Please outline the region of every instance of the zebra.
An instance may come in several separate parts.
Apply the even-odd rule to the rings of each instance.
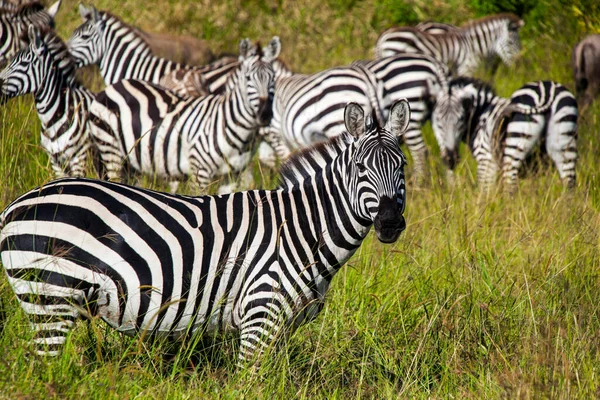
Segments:
[[[46,9],[37,1],[21,5],[12,12],[13,8],[4,8],[0,13],[0,63],[6,63],[17,51],[27,45],[20,38],[27,35],[27,27],[30,25],[40,28],[48,27],[54,29],[54,18],[60,7],[62,0],[59,0],[47,9]],[[9,7],[8,2],[5,6]]]
[[[248,38],[240,42],[240,57],[242,61],[236,71],[229,78],[236,84],[224,94],[213,94],[202,97],[183,100],[165,89],[151,83],[137,80],[122,80],[98,93],[90,108],[91,118],[90,128],[92,136],[98,147],[107,179],[120,180],[124,161],[133,171],[165,178],[173,182],[192,176],[191,184],[200,190],[206,189],[213,179],[230,173],[235,174],[243,170],[250,160],[253,153],[253,143],[259,127],[267,124],[271,121],[274,86],[274,73],[270,63],[278,56],[281,46],[279,38],[275,36],[265,49],[254,50]],[[250,178],[247,171],[239,182],[242,186]],[[229,190],[223,185],[222,191]]]
[[[519,171],[523,163],[538,144],[543,143],[545,150],[556,165],[561,179],[566,187],[575,186],[577,153],[576,145],[578,108],[574,96],[561,84],[550,81],[529,82],[514,93],[510,99],[499,97],[490,86],[476,79],[459,78],[451,81],[448,91],[439,94],[432,118],[433,130],[441,149],[442,158],[449,168],[454,168],[458,157],[458,144],[462,140],[467,142],[478,164],[477,169],[478,180],[483,189],[488,189],[500,170],[507,189],[514,190]]]
[[[418,179],[422,179],[425,173],[427,151],[421,130],[424,123],[429,119],[432,107],[439,92],[447,89],[449,75],[449,71],[446,66],[430,56],[418,54],[401,54],[394,56],[368,61],[357,61],[353,64],[362,65],[373,74],[382,87],[381,96],[379,102],[384,120],[388,116],[391,105],[402,98],[406,98],[409,102],[411,109],[410,123],[408,129],[404,131],[401,139],[407,146],[413,159],[414,176]]]
[[[85,176],[86,158],[91,145],[87,128],[88,110],[94,96],[91,92],[79,84],[75,76],[76,68],[64,42],[49,28],[39,29],[30,24],[28,31],[29,45],[17,53],[10,63],[0,74],[0,92],[3,100],[33,92],[36,107],[41,123],[41,145],[49,155],[53,171],[56,177],[68,175],[78,177]]]
[[[406,100],[393,105],[388,123],[382,128],[356,104],[348,104],[345,112],[348,132],[325,143],[297,153],[282,166],[280,186],[274,190],[256,190],[223,195],[194,197],[171,195],[113,182],[80,178],[71,178],[50,182],[23,195],[11,203],[0,215],[0,256],[10,284],[21,306],[30,319],[34,336],[32,347],[39,355],[58,356],[78,318],[100,316],[109,326],[127,335],[146,333],[145,337],[164,338],[181,342],[192,335],[238,332],[240,339],[238,358],[241,367],[256,367],[264,350],[282,336],[315,318],[323,307],[327,290],[334,276],[359,247],[373,225],[377,238],[383,243],[394,243],[406,227],[404,216],[406,201],[404,170],[406,162],[397,138],[407,126],[410,111]]]
[[[455,31],[449,31],[443,35],[430,34],[413,27],[390,28],[380,35],[376,44],[376,56],[379,58],[391,56],[400,53],[418,53],[431,55],[443,63],[451,65],[452,69],[460,76],[472,75],[480,62],[493,56],[498,55],[506,65],[510,65],[521,49],[519,35],[519,31],[525,23],[514,14],[499,14],[480,19],[466,25]]]
[[[239,63],[238,58],[234,57],[225,57],[206,66],[198,67],[193,67],[177,63],[170,60],[155,56],[145,39],[145,34],[133,27],[125,23],[119,18],[105,11],[98,11],[94,6],[86,7],[80,3],[79,12],[84,22],[73,33],[68,41],[69,48],[79,67],[97,64],[106,85],[112,85],[124,79],[136,79],[160,85],[160,81],[164,76],[176,71],[196,70],[200,72],[202,76],[199,86],[201,93],[215,93],[224,85],[232,71],[236,69]]]
[[[382,96],[382,88],[370,71],[358,64],[346,67],[336,67],[311,75],[297,74],[277,80],[273,105],[273,117],[269,126],[261,129],[260,135],[264,140],[259,149],[259,158],[268,165],[274,165],[273,153],[280,159],[285,159],[292,150],[303,148],[338,135],[345,129],[344,120],[344,107],[349,102],[355,102],[368,111],[373,111],[379,123],[383,121],[382,111],[378,101]]]

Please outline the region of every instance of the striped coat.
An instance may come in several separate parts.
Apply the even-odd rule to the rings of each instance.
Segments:
[[[59,353],[71,328],[82,313],[100,317],[113,328],[128,335],[144,332],[148,335],[183,339],[191,333],[239,332],[240,338],[240,363],[252,360],[285,331],[314,318],[321,309],[332,278],[357,249],[373,225],[380,242],[395,242],[406,226],[403,215],[406,198],[403,169],[406,161],[397,143],[398,130],[406,128],[409,110],[405,101],[393,108],[388,124],[382,129],[356,105],[349,105],[346,112],[349,133],[297,155],[282,167],[282,187],[270,191],[260,190],[217,196],[186,197],[169,195],[111,182],[77,179],[55,181],[24,194],[7,207],[0,217],[0,255],[11,286],[23,309],[30,317],[35,334],[33,345],[39,354],[55,355]]]

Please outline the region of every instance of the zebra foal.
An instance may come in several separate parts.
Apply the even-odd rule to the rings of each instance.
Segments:
[[[231,89],[222,94],[213,94],[184,101],[167,90],[153,84],[136,80],[123,80],[98,93],[90,108],[91,118],[90,128],[92,136],[97,144],[108,179],[120,181],[123,164],[127,164],[134,171],[167,179],[172,182],[191,177],[193,183],[202,191],[216,178],[232,173],[237,174],[246,167],[253,153],[255,138],[259,127],[267,125],[271,121],[274,86],[274,74],[271,62],[278,56],[281,46],[279,38],[274,37],[264,51],[259,47],[255,50],[247,39],[240,41],[240,62],[236,70],[229,77]],[[222,187],[223,192],[230,189]]]
[[[376,56],[380,58],[392,56],[401,53],[414,53],[427,54],[448,65],[460,76],[471,75],[480,63],[484,60],[494,56],[499,56],[505,64],[510,65],[521,49],[519,35],[519,30],[524,24],[523,20],[512,14],[499,14],[474,21],[460,28],[450,29],[444,34],[431,34],[414,27],[407,27],[391,28],[382,33],[379,37],[376,44]]]
[[[432,117],[432,127],[441,149],[442,158],[450,168],[454,168],[458,155],[458,146],[461,140],[467,142],[477,162],[478,181],[484,189],[490,187],[500,170],[505,184],[509,190],[514,189],[519,171],[536,146],[543,143],[544,149],[556,165],[561,179],[566,187],[574,187],[576,178],[577,143],[577,124],[578,110],[575,98],[565,87],[558,83],[550,81],[531,82],[514,92],[510,99],[497,96],[492,88],[479,80],[467,78],[459,78],[451,81],[448,91],[439,94]]]
[[[0,101],[33,92],[35,104],[41,123],[41,145],[49,156],[54,173],[57,178],[67,175],[78,177],[85,176],[86,159],[91,146],[87,125],[89,108],[95,95],[79,84],[75,75],[76,68],[65,44],[53,31],[47,28],[42,30],[30,25],[28,30],[29,46],[17,53],[10,63],[0,74]]]
[[[0,216],[0,256],[10,284],[24,311],[29,315],[35,335],[32,343],[39,354],[58,355],[82,310],[91,315],[100,317],[113,328],[128,335],[146,332],[153,336],[182,339],[192,332],[209,334],[230,331],[239,332],[241,344],[238,357],[241,365],[256,358],[275,340],[287,331],[316,317],[322,307],[332,278],[359,247],[373,225],[377,238],[384,243],[394,243],[406,226],[403,215],[406,201],[404,174],[405,158],[399,147],[398,137],[407,124],[410,111],[406,100],[393,105],[387,125],[382,128],[356,104],[349,104],[344,111],[348,132],[322,144],[295,154],[281,169],[281,186],[274,190],[256,190],[217,196],[190,197],[170,195],[112,182],[82,179],[58,180],[26,193],[10,204]]]

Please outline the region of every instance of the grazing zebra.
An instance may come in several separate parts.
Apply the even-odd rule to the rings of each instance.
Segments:
[[[67,175],[79,177],[85,175],[86,158],[91,146],[87,128],[88,110],[94,95],[78,83],[75,74],[76,68],[65,44],[50,28],[40,30],[30,24],[28,34],[30,44],[24,49],[18,52],[7,67],[0,74],[0,92],[4,100],[29,93],[33,93],[36,107],[41,123],[41,145],[49,155],[52,167],[56,177],[61,177]]]
[[[135,171],[176,181],[189,177],[203,191],[214,178],[231,173],[235,174],[245,168],[252,156],[253,144],[259,127],[267,125],[271,121],[274,86],[274,73],[270,63],[279,55],[281,45],[278,37],[274,37],[263,53],[261,47],[254,51],[248,39],[240,41],[240,65],[230,77],[233,86],[223,94],[213,94],[198,98],[183,100],[157,85],[137,80],[124,80],[108,87],[97,95],[90,109],[92,116],[91,133],[96,142],[109,179],[121,179],[122,165],[124,161]]]
[[[20,39],[27,34],[27,27],[30,25],[40,28],[54,28],[54,18],[60,7],[62,0],[59,0],[47,9],[46,9],[37,1],[21,5],[14,11],[4,8],[0,13],[0,63],[7,62],[15,53],[27,44]]]
[[[241,344],[238,354],[240,366],[255,360],[275,340],[294,328],[315,318],[322,308],[332,278],[359,247],[373,225],[379,240],[384,243],[394,243],[406,226],[403,215],[406,201],[404,174],[405,157],[400,150],[397,138],[408,123],[409,107],[405,100],[393,107],[386,127],[381,129],[371,117],[366,124],[361,106],[350,104],[346,109],[347,133],[295,155],[281,169],[281,187],[275,190],[257,190],[217,196],[190,197],[170,195],[112,182],[83,179],[68,179],[51,182],[21,196],[6,208],[0,216],[0,255],[10,283],[24,311],[29,315],[35,334],[33,344],[38,354],[58,355],[70,330],[81,316],[99,316],[114,329],[129,335],[143,332],[151,336],[182,340],[194,333],[239,332]]]
[[[344,131],[344,107],[349,102],[356,102],[370,114],[372,110],[380,124],[383,120],[382,111],[378,101],[382,96],[380,85],[370,71],[359,65],[352,66],[332,68],[312,75],[297,74],[277,80],[273,106],[273,117],[269,126],[261,129],[261,134],[266,141],[262,143],[259,152],[260,159],[268,164],[274,163],[266,143],[273,146],[278,158],[283,159],[289,154],[289,150],[303,148],[338,135]],[[280,137],[284,144],[273,142],[272,137]]]
[[[410,122],[408,128],[403,134],[402,139],[409,149],[413,160],[415,176],[419,179],[424,175],[427,151],[421,130],[422,126],[429,118],[433,104],[432,100],[437,96],[438,92],[447,88],[449,71],[446,66],[437,61],[433,57],[417,54],[401,54],[392,57],[388,57],[371,61],[358,61],[354,64],[362,65],[371,72],[382,86],[382,98],[378,101],[382,108],[383,118],[387,118],[391,105],[400,99],[405,98],[409,101],[411,109]]]
[[[508,189],[514,189],[519,170],[526,159],[540,142],[544,144],[544,148],[557,167],[560,178],[567,187],[574,186],[576,177],[576,166],[577,152],[576,148],[578,107],[574,97],[563,85],[549,81],[543,81],[528,83],[514,93],[510,99],[497,96],[491,87],[475,79],[461,78],[451,81],[448,91],[439,94],[432,118],[433,131],[440,146],[443,159],[450,168],[454,168],[457,160],[459,142],[463,140],[467,142],[478,164],[478,180],[485,190],[495,181],[498,170],[502,170],[503,179]]]
[[[480,19],[466,25],[455,31],[450,31],[443,35],[430,34],[412,27],[391,28],[382,33],[376,43],[376,54],[379,58],[391,56],[400,53],[416,53],[427,54],[446,64],[451,65],[458,75],[471,75],[482,60],[498,55],[508,66],[520,51],[519,29],[523,26],[524,22],[513,14],[500,14]]]
[[[84,23],[75,30],[68,41],[69,48],[79,67],[98,63],[100,73],[104,80],[106,85],[111,85],[125,79],[136,79],[152,83],[159,84],[162,77],[177,70],[197,69],[203,73],[203,83],[207,88],[209,93],[214,93],[213,85],[220,86],[224,85],[231,71],[237,67],[238,59],[233,57],[227,57],[203,67],[192,67],[177,63],[154,55],[145,38],[145,34],[133,27],[128,25],[117,17],[107,12],[96,10],[93,6],[87,7],[80,4],[79,11]]]

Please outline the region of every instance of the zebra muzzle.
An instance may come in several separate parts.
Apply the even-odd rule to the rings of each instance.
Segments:
[[[266,126],[270,124],[273,115],[272,108],[272,100],[269,98],[259,98],[259,102],[258,117],[259,122],[262,126]]]
[[[379,205],[379,211],[374,220],[374,228],[379,241],[383,243],[392,243],[397,240],[406,227],[406,223],[404,217],[400,211],[396,198],[381,197]]]

